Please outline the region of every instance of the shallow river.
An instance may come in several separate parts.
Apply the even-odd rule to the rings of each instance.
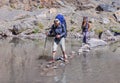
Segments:
[[[45,40],[34,40],[26,39],[12,38],[8,38],[6,39],[1,39],[0,42],[0,83],[120,83],[120,42],[115,43],[108,46],[102,47],[93,48],[89,53],[83,53],[79,55],[77,53],[73,54],[71,53],[76,52],[77,52],[81,45],[81,41],[79,40],[67,39],[66,44],[66,51],[69,56],[73,58],[69,59],[69,64],[65,64],[62,62],[56,62],[57,66],[57,68],[47,67],[45,66],[48,66],[48,60],[51,56],[52,46],[52,39],[47,39],[46,46],[44,49]],[[62,56],[61,51],[59,47],[57,54],[57,57]]]

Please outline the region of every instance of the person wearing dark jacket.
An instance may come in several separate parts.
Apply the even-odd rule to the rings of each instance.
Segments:
[[[65,52],[65,41],[66,33],[66,29],[64,25],[63,26],[57,18],[56,20],[55,18],[54,23],[51,28],[50,33],[49,31],[48,35],[52,35],[50,34],[54,35],[54,39],[53,50],[52,54],[53,56],[53,61],[52,59],[53,63],[55,60],[55,56],[57,49],[58,45],[60,44],[61,49],[63,54],[63,57],[64,61],[67,61],[67,56]]]

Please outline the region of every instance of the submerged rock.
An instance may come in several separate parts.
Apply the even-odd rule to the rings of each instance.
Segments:
[[[79,55],[84,52],[89,52],[91,48],[90,49],[90,45],[86,44],[81,45],[83,46],[78,50]]]

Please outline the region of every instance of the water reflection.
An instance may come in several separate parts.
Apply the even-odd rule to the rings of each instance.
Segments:
[[[13,50],[11,50],[12,55],[10,61],[10,83],[17,83],[15,81],[16,79],[14,67],[15,60],[15,56]]]
[[[59,67],[55,69],[56,68],[48,67],[47,65],[48,60],[51,58],[51,54],[52,48],[51,48],[53,40],[48,38],[46,45],[46,52],[47,56],[42,56],[43,54],[44,43],[45,39],[41,40],[33,40],[25,39],[13,38],[10,38],[6,39],[0,40],[0,83],[81,83],[96,83],[96,81],[97,80],[99,80],[97,83],[113,83],[112,79],[113,80],[117,83],[119,80],[118,78],[120,77],[119,72],[120,65],[119,67],[120,60],[119,56],[113,56],[114,54],[118,55],[119,51],[119,43],[106,48],[100,49],[102,48],[92,51],[91,49],[92,53],[88,53],[84,52],[82,55],[78,56],[76,56],[72,59],[71,60],[71,64],[66,65],[66,66],[62,63],[61,62],[57,62],[55,66]],[[78,51],[80,42],[75,40],[72,40],[72,42],[68,40],[67,39],[66,48],[67,46],[66,50],[67,54],[71,53],[71,51]],[[113,54],[112,52],[114,45],[115,47],[117,46],[118,47],[116,51]],[[61,51],[58,50],[57,55],[61,55]],[[109,79],[110,81],[107,80]],[[38,58],[39,56],[39,60]]]
[[[19,38],[16,37],[12,38],[12,41],[11,39],[9,43],[13,43],[14,45],[15,46],[21,43],[23,43],[23,40]]]
[[[0,73],[1,71],[0,79],[0,83],[25,83],[30,82],[28,83],[33,83],[31,78],[33,77],[35,72],[34,69],[36,65],[35,63],[36,61],[36,57],[38,57],[42,50],[39,49],[42,49],[42,44],[40,47],[39,45],[40,41],[38,42],[30,40],[15,38],[10,38],[8,39],[0,40],[0,62],[1,60],[0,68],[1,66]],[[4,78],[6,79],[1,79]]]
[[[27,39],[13,38],[7,38],[9,39],[0,40],[0,63],[1,61],[0,66],[1,67],[0,72],[4,72],[0,74],[0,83],[34,83],[37,81],[35,80],[42,79],[39,81],[44,80],[39,77],[40,73],[39,72],[40,69],[37,69],[39,64],[38,62],[42,60],[42,61],[44,60],[48,61],[51,58],[52,44],[53,39],[49,38],[48,37],[46,48],[46,52],[47,56],[40,56],[43,54],[44,40],[31,40]],[[56,78],[57,79],[56,83],[66,83],[65,80],[66,79],[64,71],[66,70],[64,68],[60,70],[61,72],[57,75],[55,76],[50,80],[54,79],[54,83]],[[60,53],[59,50],[57,54],[59,54]],[[58,72],[58,70],[55,70],[55,72]],[[2,78],[6,78],[7,79],[2,79]],[[68,50],[70,50],[69,48]],[[39,60],[38,58],[39,56]],[[51,83],[53,83],[52,81]]]
[[[82,67],[82,71],[85,77],[86,75],[87,77],[87,74],[89,71],[88,72],[89,68],[88,57],[88,53],[87,52],[83,52],[82,62],[81,63]]]

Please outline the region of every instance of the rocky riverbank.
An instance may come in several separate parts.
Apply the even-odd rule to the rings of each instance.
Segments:
[[[120,11],[119,0],[105,0],[107,1],[99,0],[64,0],[66,1],[60,0],[49,0],[51,1],[43,0],[33,0],[35,1],[29,0],[22,0],[24,1],[16,0],[7,0],[5,1],[1,1],[0,4],[1,4],[0,11],[1,12],[0,17],[0,34],[1,38],[4,37],[16,37],[35,38],[45,38],[45,34],[43,34],[47,31],[45,29],[49,28],[52,24],[55,17],[58,13],[62,13],[65,17],[67,22],[68,28],[67,27],[68,33],[68,37],[71,37],[78,38],[82,37],[80,33],[81,33],[81,28],[82,18],[83,16],[87,16],[89,17],[89,21],[91,24],[91,36],[97,38],[102,38],[103,40],[107,39],[109,40],[114,39],[113,36],[114,35],[115,36],[120,35],[120,26],[119,28],[120,22]],[[105,33],[102,37],[100,35],[101,33]]]

